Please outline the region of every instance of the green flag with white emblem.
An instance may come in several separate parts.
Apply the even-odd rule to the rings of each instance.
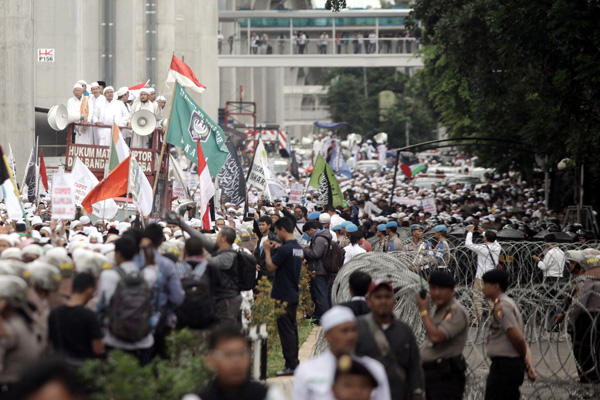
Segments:
[[[201,145],[210,174],[214,178],[223,166],[229,153],[226,144],[226,138],[222,130],[197,104],[188,94],[184,88],[177,83],[171,116],[168,126],[167,138],[167,142],[183,149],[185,156],[192,162],[198,164],[197,155],[197,142],[200,141]]]

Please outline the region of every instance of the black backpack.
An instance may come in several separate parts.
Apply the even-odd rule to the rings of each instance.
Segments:
[[[256,282],[256,260],[253,255],[240,250],[241,251],[237,251],[237,263],[238,279],[239,291],[246,291],[254,289]]]
[[[150,321],[153,312],[152,307],[152,290],[148,285],[140,270],[134,274],[127,274],[119,267],[113,269],[121,276],[116,289],[109,302],[108,309],[108,329],[112,335],[126,342],[136,342],[144,338],[153,331]]]
[[[329,242],[329,246],[326,254],[322,261],[322,264],[325,271],[331,274],[337,274],[342,267],[344,262],[344,254],[343,250],[336,241],[331,240],[326,238]]]
[[[214,304],[212,292],[210,272],[206,263],[196,265],[195,269],[205,269],[201,276],[192,273],[191,271],[182,277],[181,282],[185,295],[184,302],[175,309],[179,328],[205,329],[215,320],[214,309]]]

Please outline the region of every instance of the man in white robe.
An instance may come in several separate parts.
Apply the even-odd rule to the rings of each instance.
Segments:
[[[80,123],[89,123],[89,107],[86,107],[89,97],[84,95],[84,90],[82,84],[76,83],[73,87],[73,95],[67,102],[67,108],[81,115]],[[73,143],[80,144],[84,144],[93,145],[93,133],[91,127],[83,126],[74,126],[75,138]]]

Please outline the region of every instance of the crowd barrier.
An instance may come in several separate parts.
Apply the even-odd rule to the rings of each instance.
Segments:
[[[554,327],[555,314],[564,306],[566,297],[573,291],[572,281],[566,264],[564,278],[556,284],[550,285],[543,282],[542,273],[531,255],[543,256],[544,242],[501,242],[502,249],[501,262],[511,276],[511,282],[507,294],[515,301],[521,311],[525,325],[524,334],[530,346],[538,378],[534,383],[526,380],[521,390],[523,398],[534,399],[598,398],[600,391],[595,385],[583,384],[579,382],[576,359],[573,355],[573,345],[566,321]],[[422,286],[427,287],[427,283],[412,269],[414,254],[398,252],[394,253],[366,253],[354,258],[341,269],[333,282],[332,305],[351,299],[348,280],[351,273],[358,270],[367,272],[375,279],[386,279],[392,281],[397,302],[394,312],[397,317],[411,326],[419,343],[424,340],[425,332],[415,301]],[[485,356],[485,337],[489,319],[490,306],[484,300],[482,318],[474,317],[473,284],[478,256],[464,245],[464,239],[449,238],[453,245],[447,270],[454,275],[456,281],[455,296],[467,310],[471,319],[467,343],[463,353],[468,363],[466,399],[483,399],[490,360]],[[589,243],[557,244],[563,250],[590,248],[600,249],[600,242]],[[328,347],[321,336],[313,350],[313,354],[319,354]],[[594,330],[590,336],[599,338],[591,344],[592,348],[600,345],[600,333]],[[599,370],[600,360],[594,359],[593,366],[588,368]],[[407,239],[407,232],[400,232],[401,239]]]

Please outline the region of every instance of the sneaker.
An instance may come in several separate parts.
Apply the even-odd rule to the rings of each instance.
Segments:
[[[285,376],[290,376],[294,374],[294,370],[290,368],[284,368],[283,370],[276,372],[276,376],[278,377]]]

